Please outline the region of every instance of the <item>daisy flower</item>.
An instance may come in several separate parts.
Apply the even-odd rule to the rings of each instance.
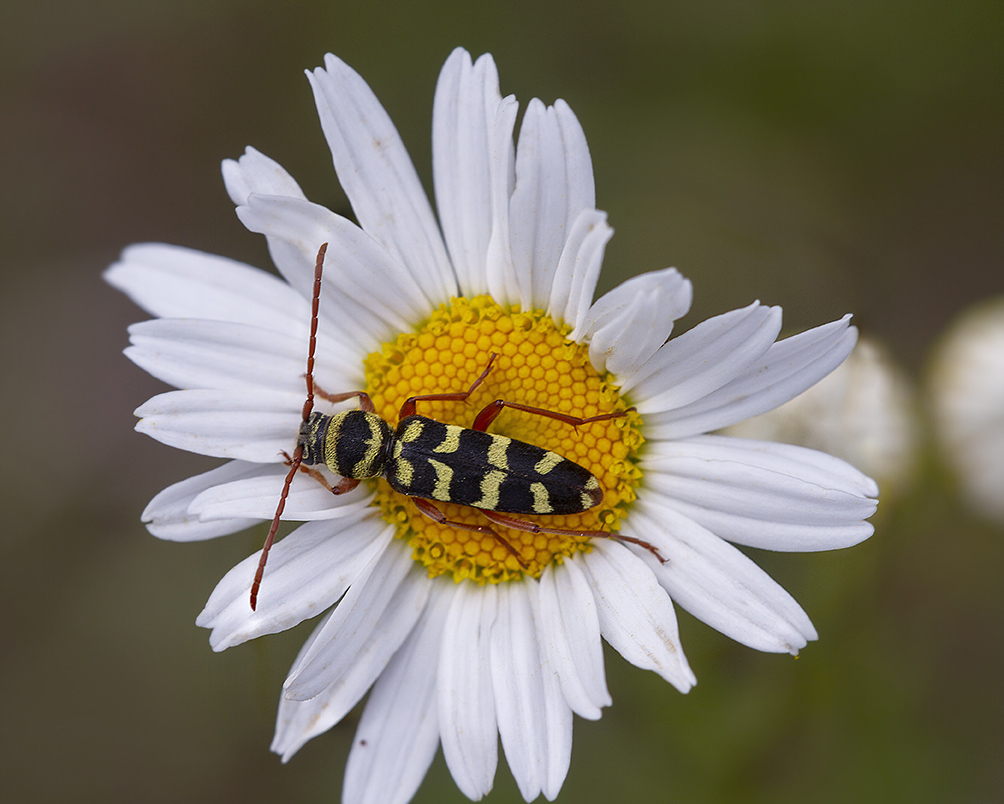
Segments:
[[[518,558],[488,534],[436,523],[380,478],[338,497],[299,472],[292,483],[283,518],[305,522],[274,545],[254,611],[248,602],[259,554],[251,555],[223,577],[198,619],[218,651],[323,614],[285,680],[272,749],[287,760],[308,740],[337,724],[369,692],[348,761],[342,795],[345,802],[408,802],[441,745],[456,785],[473,800],[492,788],[499,738],[523,798],[557,796],[569,765],[573,714],[595,720],[611,701],[604,677],[602,639],[640,668],[654,671],[684,693],[696,682],[678,637],[675,604],[736,640],[759,650],[795,653],[817,634],[801,606],[735,545],[801,552],[846,547],[870,536],[876,484],[843,461],[806,448],[707,434],[789,401],[833,370],[851,352],[857,336],[847,317],[780,341],[781,310],[755,303],[705,321],[670,340],[674,323],[691,306],[691,284],[673,268],[639,275],[592,302],[610,226],[595,205],[591,162],[582,128],[566,103],[528,103],[514,144],[517,102],[500,94],[494,60],[457,49],[448,59],[438,80],[433,107],[433,170],[438,222],[396,129],[364,80],[334,55],[309,75],[325,137],[359,225],[307,200],[289,173],[255,149],[222,165],[226,187],[246,228],[264,235],[281,278],[227,259],[167,245],[133,245],[105,276],[155,318],[131,327],[128,357],[178,390],[156,396],[138,409],[138,430],[174,447],[226,459],[220,467],[170,486],[151,501],[142,518],[157,537],[181,541],[215,538],[272,518],[300,424],[315,256],[327,242],[314,378],[330,394],[363,389],[392,426],[405,399],[415,395],[464,392],[498,354],[482,385],[465,401],[426,402],[421,414],[469,428],[476,412],[495,399],[582,417],[624,414],[578,427],[522,410],[503,410],[490,431],[537,445],[586,467],[600,482],[601,502],[583,513],[536,517],[536,522],[574,534],[504,531]],[[441,512],[456,523],[486,524],[477,510],[444,502]],[[317,403],[327,413],[358,405]],[[625,537],[582,539],[585,530]]]

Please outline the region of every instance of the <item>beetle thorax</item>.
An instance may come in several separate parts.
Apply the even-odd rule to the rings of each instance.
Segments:
[[[393,439],[393,433],[389,425],[377,414],[359,410],[350,410],[329,416],[318,412],[312,413],[309,419],[301,425],[298,441],[303,447],[303,463],[308,464],[323,464],[333,472],[344,477],[362,479],[377,477],[383,473],[389,448]]]

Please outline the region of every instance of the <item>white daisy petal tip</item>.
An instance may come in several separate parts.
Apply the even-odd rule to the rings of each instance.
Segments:
[[[631,278],[597,301],[588,311],[583,322],[570,335],[571,339],[589,343],[591,361],[598,370],[610,371],[625,383],[629,383],[634,376],[667,340],[671,334],[674,322],[687,313],[692,301],[692,284],[673,267]]]
[[[729,542],[778,551],[823,551],[851,546],[871,536],[874,527],[865,520],[877,510],[876,483],[849,464],[825,453],[798,446],[717,435],[706,435],[678,441],[654,442],[642,464],[651,492],[649,500],[653,506],[681,514]]]
[[[908,486],[915,469],[919,438],[913,388],[904,371],[896,364],[883,346],[867,338],[861,338],[846,360],[810,389],[779,407],[725,429],[729,435],[797,444],[819,450],[844,459],[867,475],[877,478],[878,484],[862,480],[864,493],[872,497],[877,496],[879,484],[886,491],[902,491]]]
[[[155,537],[171,541],[199,541],[239,532],[261,521],[243,511],[232,517],[204,518],[191,509],[193,502],[206,491],[239,479],[256,476],[263,471],[271,471],[271,467],[239,462],[232,462],[170,486],[155,496],[141,514],[141,520]]]
[[[652,569],[660,584],[678,604],[695,616],[736,641],[758,650],[777,653],[795,653],[818,636],[808,616],[790,594],[740,551],[670,505],[653,502],[641,506],[632,523],[631,534],[655,548],[660,554],[661,561],[650,552],[634,546],[632,550]]]
[[[487,291],[484,263],[493,229],[492,196],[492,163],[483,157],[491,142],[497,115],[503,102],[499,89],[498,74],[490,54],[484,54],[472,64],[470,55],[462,48],[456,48],[442,69],[436,88],[433,109],[433,173],[436,202],[443,233],[461,292],[473,296]]]
[[[457,294],[457,279],[431,206],[402,140],[389,116],[362,77],[334,55],[326,54],[323,67],[308,73],[322,127],[339,179],[362,229],[405,269],[398,274],[411,278],[419,297],[428,304]]]
[[[850,316],[775,342],[781,324],[780,308],[759,308],[755,305],[710,319],[667,343],[646,366],[644,376],[632,391],[639,397],[638,410],[649,414],[647,425],[649,438],[680,439],[720,429],[775,408],[801,394],[839,366],[852,351],[857,340],[857,329],[849,325]],[[709,351],[719,353],[719,359],[707,367],[703,362]]]
[[[654,671],[680,691],[686,693],[698,682],[686,659],[679,637],[676,617],[670,597],[645,561],[615,541],[600,540],[594,545],[594,550],[581,558],[583,568],[588,571],[596,602],[603,636],[625,659],[640,668]]]
[[[225,159],[221,165],[221,171],[228,194],[236,206],[244,205],[252,193],[286,196],[303,199],[305,197],[299,185],[281,165],[248,145],[244,154],[237,159]]]

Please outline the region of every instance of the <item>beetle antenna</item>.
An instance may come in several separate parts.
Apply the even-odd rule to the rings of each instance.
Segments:
[[[318,324],[320,294],[324,259],[328,243],[320,245],[316,259],[312,301],[310,330],[305,378],[306,382],[306,397],[302,410],[302,421],[307,422],[312,412],[314,401],[314,387],[313,374]],[[301,465],[303,457],[303,445],[298,443],[292,457],[286,456],[291,468],[286,476],[274,517],[264,544],[250,593],[250,605],[252,610],[256,609],[258,593],[270,550],[274,542],[275,537],[293,479]]]

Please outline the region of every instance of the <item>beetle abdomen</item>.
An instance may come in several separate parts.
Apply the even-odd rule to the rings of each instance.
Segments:
[[[603,496],[598,480],[585,468],[555,453],[530,444],[503,436],[443,423],[415,414],[402,420],[396,430],[396,441],[386,468],[386,476],[392,488],[402,494],[508,513],[535,514],[571,514],[584,511],[598,504]]]

